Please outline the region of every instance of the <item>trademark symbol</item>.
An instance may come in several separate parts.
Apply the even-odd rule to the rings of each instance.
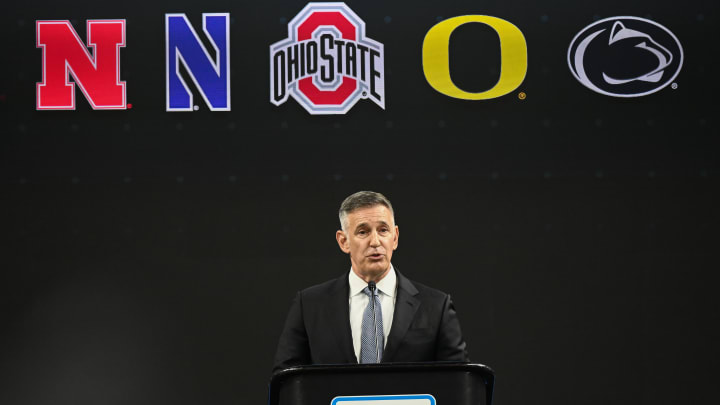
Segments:
[[[525,100],[527,96],[525,92],[521,92],[518,94],[518,98],[521,100]]]
[[[672,90],[673,89],[677,89],[678,88],[678,84],[675,82],[674,81],[671,85]]]
[[[367,97],[367,92],[365,91],[362,92],[362,97]]]
[[[127,103],[127,109],[132,109],[132,105],[131,103]]]
[[[194,111],[198,111],[199,110],[199,106],[198,105],[194,105],[193,108]]]

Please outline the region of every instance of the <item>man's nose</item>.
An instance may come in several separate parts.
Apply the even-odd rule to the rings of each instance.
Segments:
[[[371,247],[375,247],[380,246],[380,242],[379,235],[377,232],[373,231],[371,234],[370,241],[370,245]]]

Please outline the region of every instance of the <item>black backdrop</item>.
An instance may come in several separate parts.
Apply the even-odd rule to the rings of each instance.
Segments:
[[[4,6],[0,31],[3,53],[1,82],[2,278],[0,284],[0,404],[262,404],[277,338],[294,291],[341,274],[350,265],[333,240],[338,205],[349,193],[366,188],[385,193],[394,203],[402,237],[393,262],[410,277],[449,292],[454,296],[473,361],[491,365],[498,374],[496,404],[706,403],[715,397],[718,361],[718,306],[714,274],[718,268],[718,140],[717,101],[718,5],[712,1],[562,2],[494,1],[347,2],[366,23],[367,35],[385,45],[386,111],[362,100],[345,116],[311,116],[292,99],[278,108],[269,103],[269,45],[286,37],[288,21],[307,3],[299,1],[207,2],[24,2]],[[685,62],[674,88],[635,100],[596,95],[572,78],[565,58],[572,36],[597,19],[622,15],[647,17],[673,30],[685,49]],[[528,43],[529,70],[518,90],[497,99],[475,102],[452,99],[433,90],[424,79],[420,52],[425,33],[441,19],[467,14],[491,15],[508,20],[521,29]],[[121,51],[122,75],[132,110],[93,111],[78,91],[77,111],[35,111],[35,83],[41,80],[41,51],[35,47],[35,19],[69,19],[85,41],[85,19],[126,18],[128,46]],[[232,111],[164,112],[164,15],[183,11],[197,28],[203,12],[231,12]],[[453,78],[464,90],[481,91],[497,80],[499,61],[497,36],[489,28],[473,24],[457,29],[450,42]]]

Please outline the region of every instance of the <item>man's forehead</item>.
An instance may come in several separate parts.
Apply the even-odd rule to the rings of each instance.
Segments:
[[[368,224],[392,224],[393,220],[392,214],[388,208],[383,205],[375,205],[377,206],[359,208],[348,214],[348,219],[353,225]]]

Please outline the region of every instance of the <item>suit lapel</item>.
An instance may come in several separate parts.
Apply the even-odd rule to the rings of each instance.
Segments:
[[[414,296],[418,294],[418,292],[414,285],[406,278],[399,273],[396,268],[398,280],[397,296],[391,329],[383,355],[382,362],[391,362],[397,349],[402,341],[421,303],[419,299]]]
[[[358,363],[353,349],[352,336],[349,317],[349,285],[347,272],[345,274],[336,280],[331,290],[329,305],[326,307],[330,328],[336,339],[338,346],[345,357],[345,363]]]

